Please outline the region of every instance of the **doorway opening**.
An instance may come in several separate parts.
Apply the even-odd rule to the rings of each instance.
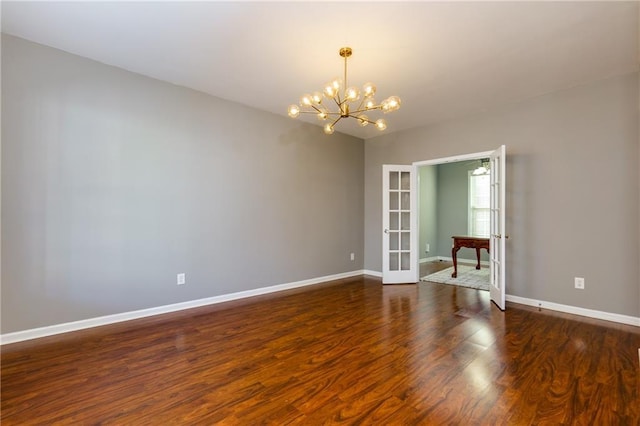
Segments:
[[[422,166],[430,166],[474,160],[489,159],[488,163],[482,161],[482,166],[487,165],[491,168],[490,179],[490,192],[489,223],[490,233],[488,241],[489,249],[489,290],[490,298],[500,310],[505,310],[505,285],[506,278],[505,245],[506,238],[505,231],[505,225],[506,211],[505,207],[506,165],[506,145],[502,145],[494,151],[480,152],[445,158],[414,162],[413,166],[415,171]],[[419,222],[421,204],[416,202],[412,225],[417,232],[413,232],[413,247],[419,248],[420,220]],[[468,242],[477,243],[473,237],[465,236],[458,239],[454,234],[452,248],[452,257],[455,268],[456,250],[458,246],[469,247]],[[414,186],[419,189],[418,174],[416,171],[414,179]],[[479,245],[472,245],[476,250],[479,258]],[[480,258],[476,266],[480,268]],[[483,241],[481,247],[487,247]],[[419,263],[416,268],[419,272]]]
[[[486,158],[455,161],[417,167],[418,183],[418,242],[420,280],[488,291],[490,282],[489,267],[490,209],[490,167]]]

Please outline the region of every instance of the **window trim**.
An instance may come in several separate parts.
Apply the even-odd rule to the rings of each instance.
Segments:
[[[481,175],[473,175],[473,170],[468,170],[467,185],[468,189],[467,200],[467,231],[469,236],[481,238],[490,238],[490,230],[486,235],[482,235],[474,234],[474,210],[479,211],[485,211],[490,214],[490,205],[487,207],[473,207],[473,202],[472,202],[474,194],[473,188],[473,184],[472,179],[479,176],[490,176],[490,171],[485,174]],[[490,192],[490,182],[489,184],[489,194]]]

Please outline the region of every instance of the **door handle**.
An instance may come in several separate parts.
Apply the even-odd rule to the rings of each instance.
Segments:
[[[388,229],[384,229],[384,233],[387,234],[389,233],[389,230]]]

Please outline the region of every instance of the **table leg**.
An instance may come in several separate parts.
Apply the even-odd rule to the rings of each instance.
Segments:
[[[478,247],[476,247],[477,261],[476,269],[479,270],[481,269],[480,264],[480,248]]]
[[[452,249],[452,257],[454,269],[454,271],[451,276],[453,277],[451,278],[456,278],[457,276],[457,252],[459,249],[459,247],[457,247],[454,245]]]

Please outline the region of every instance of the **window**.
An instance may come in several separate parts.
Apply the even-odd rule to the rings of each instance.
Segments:
[[[468,230],[470,236],[486,238],[490,237],[490,176],[489,172],[479,175],[473,175],[471,171],[469,173],[469,195]]]

